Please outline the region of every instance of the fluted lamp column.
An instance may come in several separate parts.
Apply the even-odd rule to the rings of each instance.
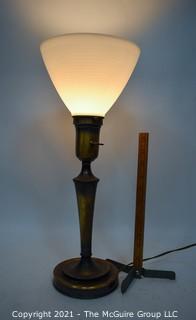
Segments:
[[[55,267],[53,281],[55,287],[61,292],[67,295],[78,298],[95,298],[106,295],[115,289],[118,284],[118,270],[110,263],[105,260],[92,257],[91,247],[94,204],[97,185],[99,179],[92,174],[91,167],[91,162],[97,158],[100,144],[99,139],[100,129],[105,115],[112,106],[120,94],[127,83],[136,65],[140,52],[139,48],[133,43],[123,39],[107,35],[97,34],[87,34],[80,33],[64,35],[47,40],[41,44],[41,51],[44,62],[51,79],[57,91],[65,104],[70,111],[73,117],[73,122],[76,129],[76,155],[82,163],[82,168],[80,173],[74,180],[77,198],[79,216],[81,243],[81,257],[67,260],[60,263]]]

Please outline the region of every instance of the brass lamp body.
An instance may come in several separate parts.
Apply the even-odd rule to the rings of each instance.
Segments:
[[[97,158],[99,150],[99,140],[100,128],[103,122],[103,117],[93,116],[74,116],[73,120],[76,130],[76,155],[82,163],[82,168],[80,173],[77,177],[73,179],[75,186],[77,198],[79,217],[81,245],[81,257],[67,260],[62,262],[55,267],[53,282],[56,289],[65,294],[76,298],[87,299],[101,297],[113,291],[118,285],[118,269],[108,261],[92,257],[91,257],[93,217],[96,190],[99,179],[92,174],[91,167],[91,162]]]

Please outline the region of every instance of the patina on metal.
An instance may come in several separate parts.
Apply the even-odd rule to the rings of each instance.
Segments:
[[[114,290],[118,284],[118,269],[108,261],[92,257],[92,238],[93,218],[96,190],[99,179],[92,174],[91,167],[91,162],[97,158],[99,150],[99,145],[103,145],[99,141],[100,129],[103,122],[103,117],[93,116],[74,116],[73,121],[76,128],[76,155],[81,162],[82,160],[82,168],[80,173],[77,177],[73,179],[76,191],[79,215],[81,246],[81,257],[67,260],[57,265],[54,271],[54,277],[53,282],[55,287],[61,292],[67,295],[78,298],[95,298],[103,296]]]

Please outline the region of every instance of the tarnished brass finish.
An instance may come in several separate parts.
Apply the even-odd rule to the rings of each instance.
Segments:
[[[76,191],[78,207],[79,215],[80,226],[81,244],[81,257],[87,257],[91,256],[92,229],[93,218],[94,206],[96,192],[97,184],[99,179],[94,176],[91,171],[89,162],[82,162],[82,170],[78,177],[74,178],[75,187]]]
[[[95,298],[103,296],[114,290],[118,284],[118,269],[109,262],[101,259],[91,257],[93,216],[96,190],[99,179],[92,174],[90,163],[97,158],[99,149],[99,138],[100,128],[103,122],[103,117],[87,116],[73,116],[76,129],[76,155],[82,162],[82,168],[80,173],[77,177],[73,179],[76,191],[79,215],[81,246],[81,258],[76,258],[65,261],[57,265],[54,271],[54,278],[53,282],[55,287],[60,291],[65,294],[73,297],[85,299]]]
[[[89,116],[74,116],[73,119],[74,124],[76,128],[76,156],[82,161],[88,161],[90,162],[96,159],[98,155],[99,147],[99,140],[100,128],[102,125],[103,121],[103,117]]]
[[[100,297],[108,294],[116,288],[118,284],[117,277],[118,279],[118,273],[117,268],[110,263],[102,259],[92,258],[93,261],[100,264],[107,265],[109,269],[109,271],[106,275],[99,278],[78,280],[77,278],[71,277],[64,274],[64,270],[66,269],[67,265],[71,266],[72,264],[75,265],[80,259],[76,257],[75,259],[71,259],[58,264],[54,270],[54,285],[58,291],[62,293],[75,298],[86,299],[92,299]]]

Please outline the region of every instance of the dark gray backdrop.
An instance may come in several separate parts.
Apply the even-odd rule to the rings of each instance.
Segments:
[[[113,34],[137,42],[142,52],[138,65],[126,88],[106,117],[101,133],[101,139],[105,144],[93,166],[94,173],[101,179],[98,188],[95,212],[93,252],[96,256],[113,258],[126,262],[131,260],[133,240],[134,209],[138,131],[150,131],[150,141],[145,243],[145,257],[195,241],[195,216],[196,110],[196,2],[187,0],[148,0],[144,1],[108,0],[67,0],[63,1],[39,0],[0,0],[0,89],[1,95],[0,140],[1,156],[0,160],[1,194],[0,206],[1,222],[0,239],[1,253],[1,312],[3,320],[11,319],[11,310],[33,311],[37,310],[72,309],[75,313],[87,309],[100,311],[104,309],[162,311],[166,309],[179,310],[180,319],[195,320],[193,300],[196,294],[195,265],[195,249],[161,258],[145,264],[150,268],[158,268],[176,270],[177,282],[147,279],[139,281],[122,296],[119,289],[107,297],[90,301],[75,300],[64,296],[54,290],[51,284],[52,268],[61,260],[79,255],[79,230],[74,187],[71,180],[80,171],[80,164],[74,154],[74,129],[71,116],[59,98],[42,63],[39,46],[42,41],[55,35],[70,32],[96,32]]]

